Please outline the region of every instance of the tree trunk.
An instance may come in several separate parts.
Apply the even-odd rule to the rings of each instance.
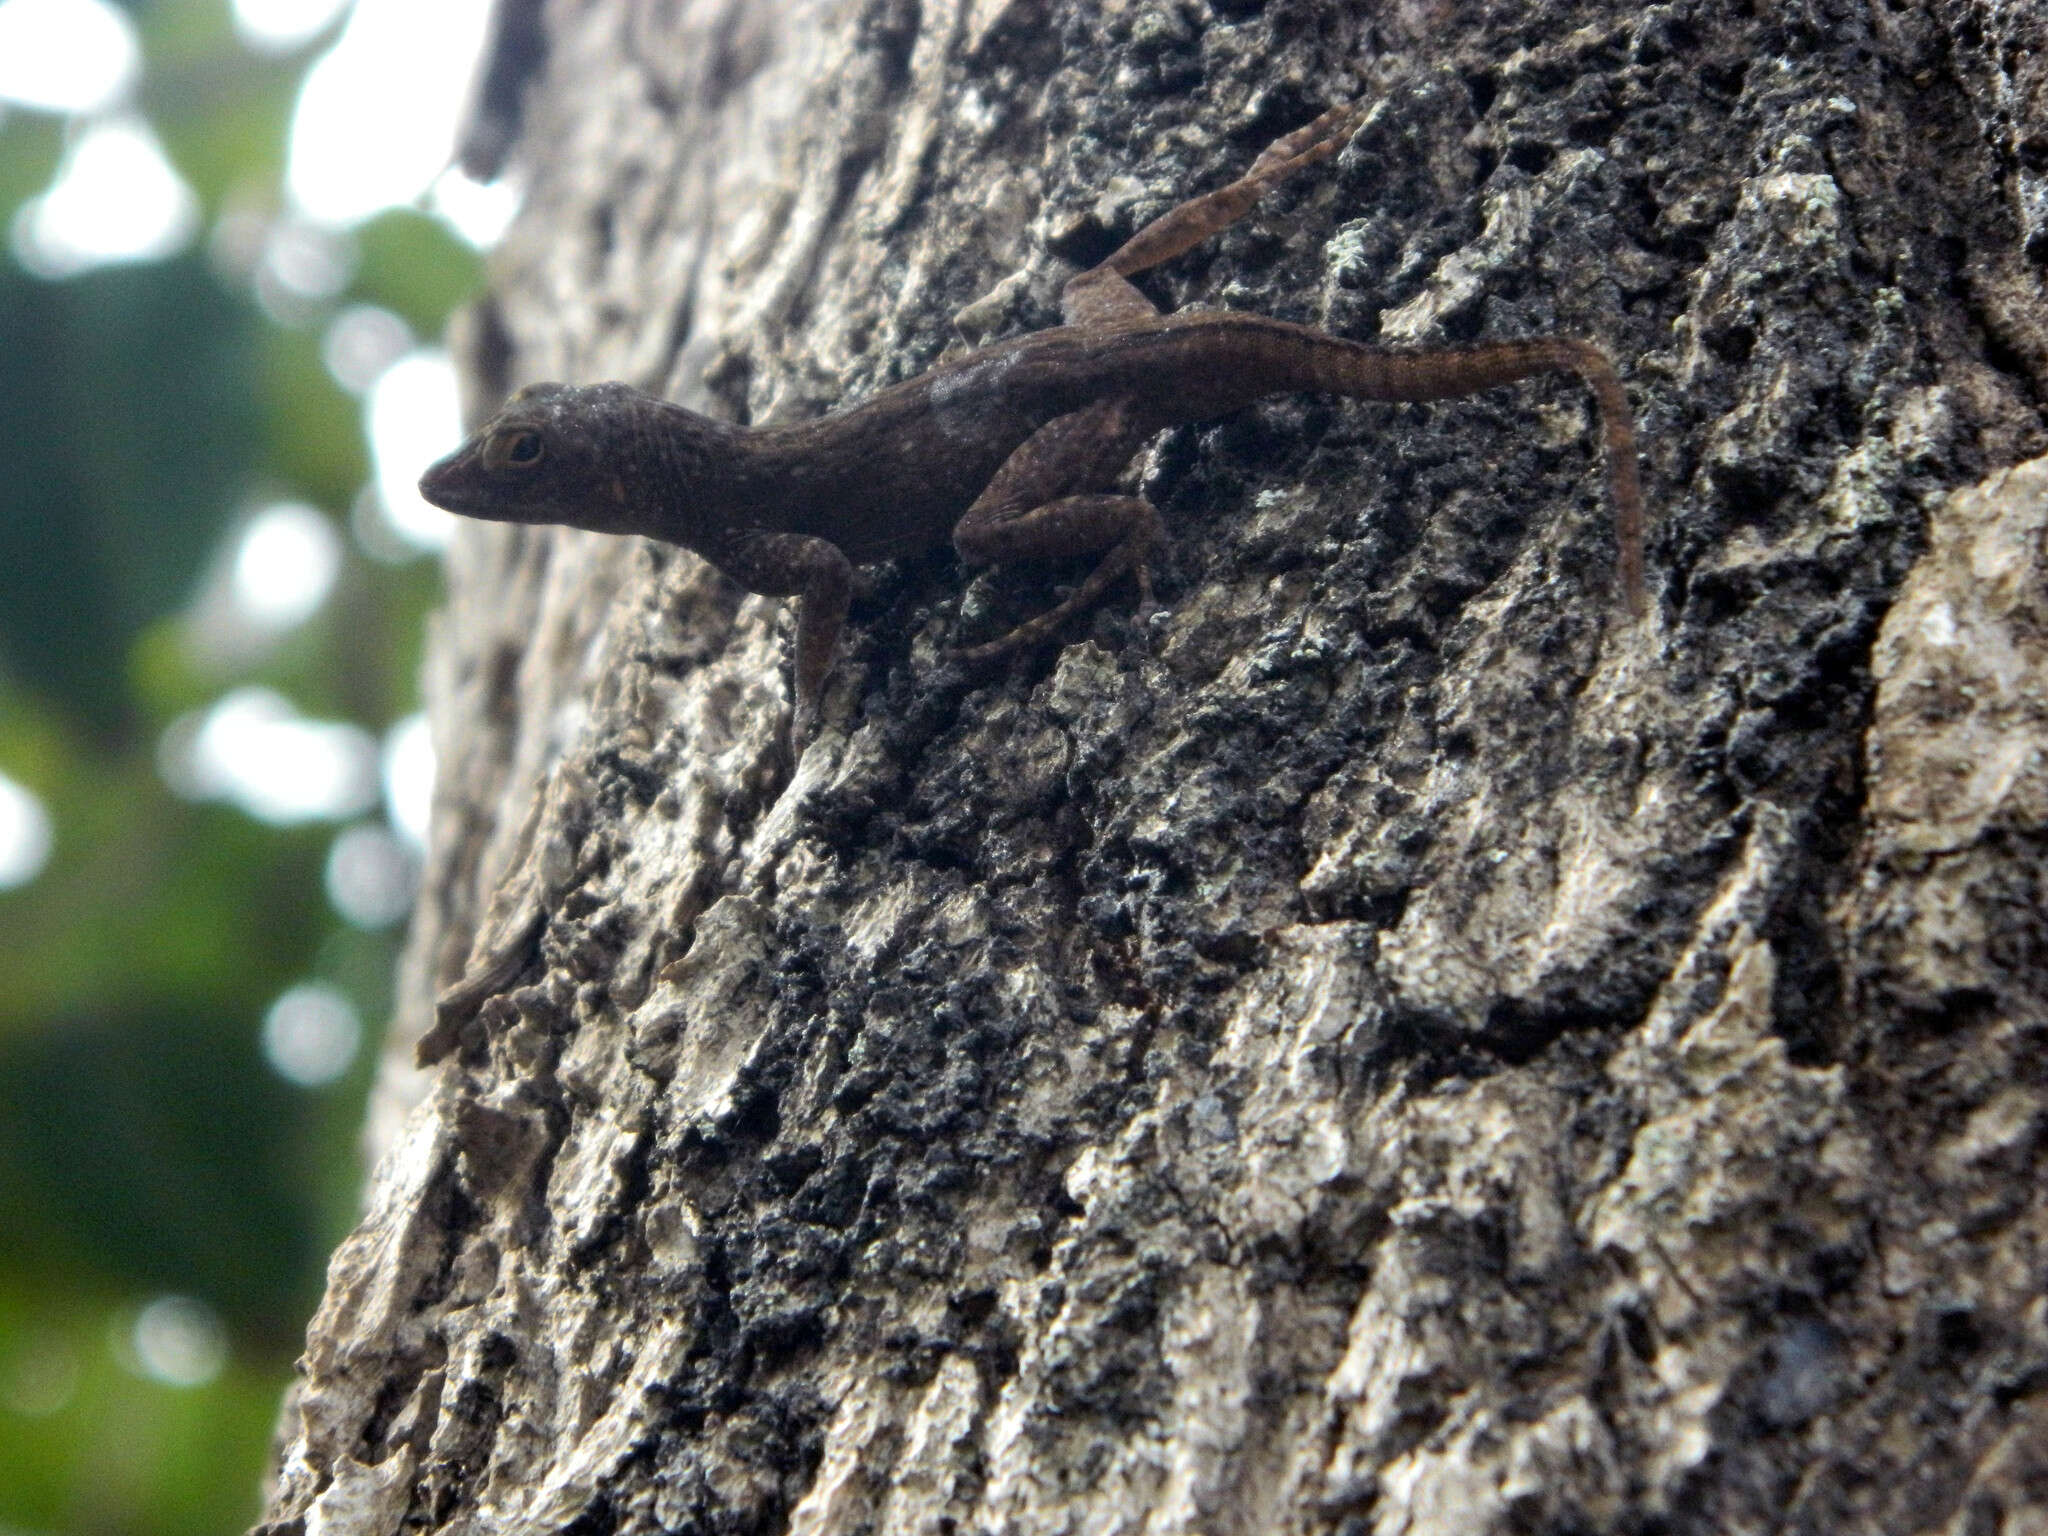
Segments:
[[[1424,407],[1287,398],[1160,440],[1134,472],[1174,531],[1152,624],[1121,595],[1038,652],[972,671],[948,653],[1048,604],[1074,571],[967,573],[945,552],[876,569],[826,697],[826,731],[793,771],[779,754],[792,615],[672,548],[559,530],[466,530],[429,665],[443,784],[394,1051],[408,1053],[452,982],[430,1077],[389,1068],[368,1214],[337,1254],[287,1418],[269,1520],[309,1532],[1945,1532],[2048,1531],[2048,921],[2048,458],[2048,96],[2048,24],[2021,0],[1332,3],[1328,0],[595,0],[507,12],[473,143],[508,148],[529,195],[465,345],[480,409],[525,380],[621,378],[735,420],[789,419],[858,398],[971,342],[1055,323],[1061,278],[1335,100],[1371,104],[1350,146],[1145,283],[1164,305],[1223,304],[1399,344],[1558,332],[1596,338],[1621,364],[1646,450],[1652,617],[1627,621],[1583,392],[1547,382]]]

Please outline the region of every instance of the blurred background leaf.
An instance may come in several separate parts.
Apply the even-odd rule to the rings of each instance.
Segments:
[[[257,334],[262,318],[216,282],[199,257],[92,271],[52,284],[0,267],[0,397],[7,401],[14,472],[0,482],[0,652],[9,675],[72,714],[104,741],[132,726],[125,683],[127,651],[145,625],[189,598],[202,563],[218,542],[234,496],[224,495],[258,460]]]
[[[361,1172],[353,1145],[405,914],[431,772],[414,680],[442,525],[403,492],[417,462],[453,433],[453,383],[431,343],[480,280],[480,255],[511,199],[428,167],[421,147],[446,146],[479,41],[483,3],[310,0],[0,0],[0,393],[12,450],[0,487],[0,1233],[0,1533],[220,1533],[252,1520],[266,1447],[330,1248],[350,1223]],[[404,390],[403,409],[377,410],[380,391]]]

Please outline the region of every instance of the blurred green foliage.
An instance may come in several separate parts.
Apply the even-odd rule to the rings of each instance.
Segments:
[[[216,280],[200,256],[97,270],[55,284],[0,267],[0,399],[7,400],[15,472],[0,480],[0,662],[12,678],[58,705],[104,744],[131,726],[125,656],[144,626],[187,598],[241,493],[238,482],[258,460],[260,316]]]
[[[264,1012],[291,985],[322,979],[352,999],[374,1041],[387,1009],[398,934],[351,929],[327,905],[321,875],[336,826],[266,827],[232,808],[176,798],[156,769],[158,743],[173,720],[248,682],[276,688],[305,712],[381,730],[416,708],[417,639],[439,584],[433,562],[375,565],[353,546],[323,611],[257,660],[230,668],[187,645],[185,615],[235,526],[259,500],[288,495],[324,510],[343,534],[368,471],[360,405],[322,365],[322,322],[339,304],[379,303],[429,339],[478,280],[477,257],[428,216],[400,209],[357,230],[354,275],[330,303],[280,322],[207,240],[178,257],[44,282],[0,257],[0,389],[12,453],[0,486],[0,771],[38,795],[55,825],[54,855],[37,879],[0,895],[0,1486],[0,1533],[221,1533],[254,1518],[262,1463],[328,1251],[350,1223],[361,1172],[354,1151],[369,1051],[340,1084],[309,1091],[273,1074],[258,1046]],[[326,39],[285,58],[251,55],[234,38],[224,0],[164,0],[127,7],[142,36],[145,70],[135,102],[204,206],[203,232],[226,215],[268,217],[278,206],[287,128],[300,76]],[[137,1364],[132,1338],[141,1309],[162,1295],[201,1300],[225,1326],[226,1366],[191,1385],[169,1385]],[[48,114],[0,114],[0,217],[48,187],[67,127]]]

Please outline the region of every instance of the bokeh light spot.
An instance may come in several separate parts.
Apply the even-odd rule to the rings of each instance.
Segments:
[[[315,508],[301,502],[277,502],[261,509],[243,526],[232,564],[231,589],[239,614],[255,627],[274,633],[294,628],[317,611],[330,592],[340,568],[341,540],[332,523]]]
[[[424,849],[428,835],[437,762],[426,714],[420,711],[397,722],[387,731],[383,746],[382,771],[387,812],[394,827],[416,852]]]
[[[153,132],[141,119],[123,116],[93,122],[69,145],[49,190],[20,204],[12,228],[14,252],[24,268],[44,278],[63,278],[109,263],[155,259],[173,254],[188,244],[198,226],[198,200],[169,162]]]
[[[145,1377],[173,1387],[190,1388],[205,1385],[217,1377],[227,1361],[227,1340],[222,1324],[211,1308],[190,1297],[167,1295],[152,1300],[138,1313],[131,1339],[134,1367]]]
[[[344,919],[356,927],[373,930],[387,927],[405,917],[411,907],[417,879],[417,864],[411,852],[397,836],[382,826],[366,823],[348,828],[335,839],[326,864],[325,885],[331,903]]]
[[[304,719],[284,697],[266,688],[244,687],[228,693],[201,715],[183,717],[167,729],[159,751],[160,772],[173,791],[188,798],[228,800],[255,818],[275,825],[354,818],[374,804],[378,794],[377,747],[370,734],[352,723]]]
[[[388,369],[413,348],[414,336],[406,321],[388,309],[372,304],[353,304],[342,309],[329,323],[322,339],[322,357],[332,378],[353,395],[363,395]]]
[[[329,302],[346,287],[356,271],[359,253],[354,236],[299,218],[285,217],[270,222],[264,226],[253,277],[257,299],[265,314],[281,325],[295,327],[312,323],[325,315]]]
[[[296,1085],[309,1088],[327,1085],[342,1077],[353,1063],[362,1042],[362,1025],[354,1005],[334,987],[309,982],[287,990],[269,1008],[262,1027],[261,1042],[266,1061],[279,1076]]]
[[[26,1418],[48,1418],[69,1406],[76,1396],[81,1373],[77,1354],[67,1339],[51,1330],[19,1340],[0,1368],[0,1403],[10,1412]]]
[[[0,890],[12,889],[32,881],[45,867],[53,846],[53,825],[39,797],[4,774],[0,774]]]

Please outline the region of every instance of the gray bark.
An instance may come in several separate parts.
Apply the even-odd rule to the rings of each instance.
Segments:
[[[827,699],[828,731],[787,781],[777,758],[791,616],[676,551],[580,533],[474,528],[457,544],[429,676],[444,776],[362,1226],[338,1251],[286,1419],[269,1520],[309,1532],[2033,1532],[2048,1530],[2048,1206],[2040,1171],[2048,1118],[2048,307],[2048,25],[2021,3],[1385,3],[1311,0],[596,0],[521,13],[481,105],[477,143],[507,147],[530,192],[468,346],[479,403],[528,378],[622,378],[742,420],[815,412],[916,372],[961,343],[1052,323],[1062,276],[1337,98],[1373,103],[1356,141],[1150,289],[1404,343],[1564,330],[1601,340],[1622,363],[1646,446],[1655,618],[1624,621],[1584,400],[1550,384],[1420,408],[1288,399],[1163,439],[1136,472],[1176,533],[1151,629],[1119,602],[1042,652],[971,675],[945,653],[1049,602],[1060,573],[965,574],[943,553],[878,571]],[[467,976],[482,1010],[427,1080],[401,1066],[441,987]]]

